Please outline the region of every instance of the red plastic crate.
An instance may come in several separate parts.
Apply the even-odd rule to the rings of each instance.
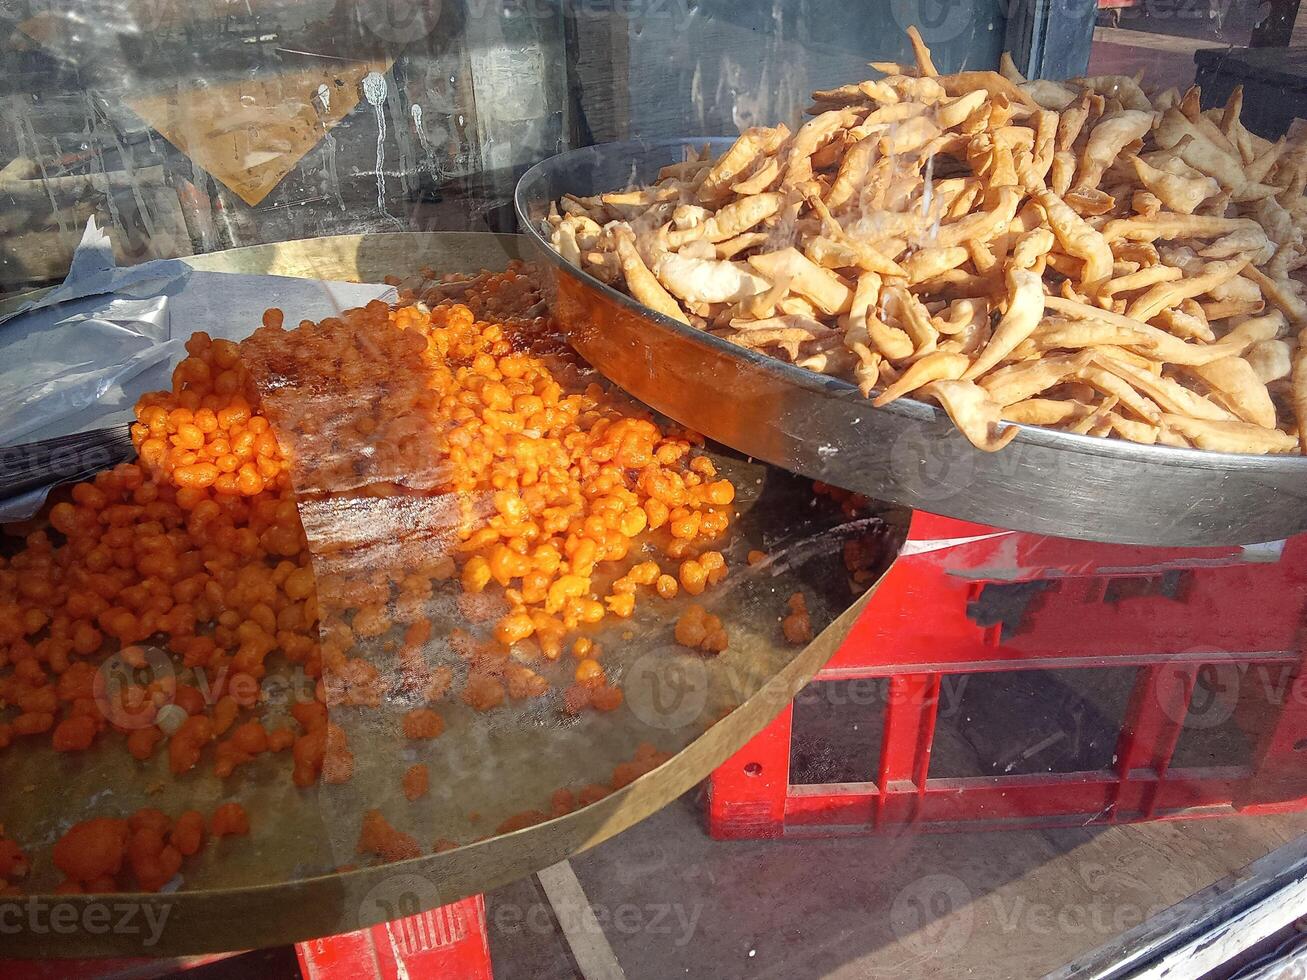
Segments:
[[[997,529],[916,512],[904,548],[859,621],[814,683],[866,678],[888,679],[878,758],[867,760],[867,782],[791,783],[794,706],[788,707],[709,779],[708,822],[711,835],[722,839],[884,831],[910,824],[923,831],[1107,823],[1208,816],[1234,812],[1279,812],[1307,807],[1307,677],[1302,676],[1307,599],[1307,536],[1251,547],[1164,549],[1089,543]],[[1085,771],[931,777],[942,683],[996,671],[1041,670],[1067,671],[1105,667],[1135,668],[1109,764]],[[1202,672],[1262,681],[1273,707],[1234,695],[1228,717],[1249,735],[1250,755],[1240,764],[1178,768],[1171,764]],[[1020,601],[1005,622],[992,622],[977,614],[987,596],[1006,589]]]
[[[305,980],[464,980],[493,980],[486,925],[484,896],[478,895],[442,907],[354,932],[296,944],[296,950]]]
[[[433,910],[366,929],[296,944],[296,950],[303,977],[313,980],[493,980],[486,925],[484,896],[478,895]],[[174,975],[241,954],[225,953],[194,957],[161,959],[139,958],[76,960],[0,960],[0,976],[8,980],[143,980]]]

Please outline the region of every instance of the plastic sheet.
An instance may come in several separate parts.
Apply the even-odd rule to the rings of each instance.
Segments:
[[[181,346],[192,332],[203,330],[215,337],[238,339],[250,334],[273,295],[293,317],[321,319],[379,297],[393,297],[394,288],[381,284],[349,283],[193,270],[181,260],[156,261],[124,269],[116,268],[107,240],[91,220],[65,283],[0,320],[0,433],[9,446],[130,421],[134,402],[144,392],[168,387],[171,366],[185,354]],[[31,515],[45,499],[45,492],[34,492],[0,503],[0,520],[15,521]]]
[[[180,353],[180,343],[170,340],[169,310],[162,291],[185,280],[190,270],[176,261],[153,263],[122,271],[117,270],[106,238],[91,219],[64,284],[14,312],[0,337],[0,430],[9,444],[17,443],[93,404],[114,386],[121,386],[150,366]]]
[[[37,429],[91,406],[114,385],[122,385],[156,362],[178,356],[182,343],[169,339],[164,297],[146,300],[111,300],[98,311],[70,315],[49,324],[32,315],[7,328],[3,355],[12,367],[0,377],[0,427],[12,441],[22,441]],[[69,335],[75,332],[76,344],[69,345]]]

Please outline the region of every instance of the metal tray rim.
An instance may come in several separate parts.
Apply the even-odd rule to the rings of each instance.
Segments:
[[[255,883],[154,893],[130,892],[67,894],[34,891],[6,901],[26,909],[71,908],[77,915],[73,929],[0,931],[0,956],[60,959],[118,956],[163,957],[259,948],[365,928],[379,922],[378,903],[369,900],[376,890],[420,878],[439,891],[435,901],[419,896],[424,908],[444,904],[509,883],[555,862],[595,847],[660,809],[704,779],[755,735],[835,653],[889,571],[887,567],[861,595],[856,597],[805,647],[757,686],[734,710],[694,737],[667,762],[593,804],[516,831],[402,861]],[[519,258],[522,237],[484,232],[382,233],[328,236],[251,246],[187,257],[188,264],[218,272],[256,270],[262,274],[365,279],[368,272],[359,265],[362,246],[389,246],[375,261],[398,256],[413,263],[449,253],[448,271],[475,271],[486,255]],[[153,913],[161,930],[154,945],[142,943],[143,930],[84,928],[86,910],[91,908]],[[899,537],[892,547],[896,558],[903,539]]]
[[[855,385],[841,379],[816,373],[737,345],[679,322],[644,305],[563,259],[543,236],[529,212],[530,206],[550,203],[530,199],[526,191],[542,175],[581,155],[602,152],[629,154],[630,150],[710,145],[723,148],[735,141],[728,137],[683,137],[654,140],[639,139],[606,143],[565,151],[530,167],[519,180],[514,190],[514,207],[520,225],[533,246],[554,265],[663,329],[696,339],[718,351],[733,356],[807,391],[863,399]],[[1307,454],[1241,454],[1136,443],[1125,440],[1100,438],[1021,423],[1004,423],[1020,430],[1014,441],[1044,448],[1138,463],[1172,465],[1215,470],[1240,469],[1280,470],[1307,476]],[[944,417],[941,408],[905,396],[880,409],[866,402],[869,411],[884,412],[924,421],[936,421]]]

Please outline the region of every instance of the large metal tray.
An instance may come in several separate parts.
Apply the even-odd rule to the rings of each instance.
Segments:
[[[537,259],[552,272],[555,312],[576,348],[608,378],[658,410],[724,444],[790,470],[879,499],[956,518],[1032,532],[1104,542],[1164,546],[1240,545],[1279,539],[1307,529],[1307,458],[1300,456],[1251,456],[1141,445],[1028,426],[1002,451],[988,454],[974,449],[938,408],[905,397],[882,409],[873,408],[854,386],[736,346],[657,313],[564,261],[549,245],[540,228],[550,203],[565,193],[588,195],[654,179],[659,168],[682,159],[683,147],[710,144],[719,153],[730,140],[681,140],[605,144],[562,153],[529,169],[517,186],[514,205]]]
[[[783,708],[835,651],[872,594],[850,592],[840,542],[876,532],[888,563],[906,527],[906,513],[886,510],[881,518],[849,518],[829,499],[814,499],[809,482],[764,464],[713,450],[712,457],[738,488],[737,519],[725,548],[732,576],[697,600],[722,617],[731,633],[730,649],[706,660],[674,646],[671,625],[688,599],[640,605],[634,618],[594,636],[606,648],[605,666],[624,686],[627,702],[616,712],[561,721],[555,704],[515,704],[481,716],[454,702],[442,707],[448,730],[418,756],[376,727],[349,734],[358,761],[350,784],[300,791],[291,786],[284,762],[264,756],[226,781],[215,778],[207,762],[182,779],[166,774],[166,751],[139,765],[111,738],[85,753],[56,753],[47,745],[0,752],[0,822],[36,859],[26,897],[0,900],[8,927],[0,935],[0,957],[159,956],[254,948],[349,931],[497,887],[600,843],[674,800],[724,762]],[[49,847],[70,822],[94,815],[125,815],[146,804],[173,814],[192,807],[207,811],[232,798],[251,812],[251,837],[214,843],[184,868],[185,886],[172,894],[55,895]],[[520,237],[472,233],[349,235],[250,247],[188,259],[197,269],[375,281],[386,274],[409,275],[423,266],[455,273],[500,268],[519,254]],[[511,814],[548,807],[552,789],[604,781],[644,741],[675,754],[671,760],[593,805],[516,832],[494,835],[496,825]],[[353,852],[363,809],[380,805],[391,820],[429,847],[439,835],[464,846],[385,866],[369,866]],[[788,595],[804,590],[818,636],[802,649],[783,642],[778,625]],[[431,796],[409,805],[400,792],[399,774],[414,760],[432,764]],[[766,548],[769,561],[749,567],[743,557],[750,548]],[[131,913],[129,928],[100,928],[107,910],[112,923]],[[57,909],[59,931],[48,928]]]

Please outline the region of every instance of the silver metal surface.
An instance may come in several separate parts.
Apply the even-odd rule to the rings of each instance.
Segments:
[[[1026,531],[1104,542],[1165,546],[1237,545],[1273,540],[1307,530],[1307,458],[1300,456],[1250,456],[1142,445],[1025,426],[1014,441],[997,454],[976,451],[937,408],[905,397],[882,409],[873,408],[854,386],[742,348],[664,317],[567,263],[551,249],[540,228],[550,203],[566,192],[585,195],[652,180],[660,167],[681,159],[683,146],[710,143],[718,153],[730,140],[682,140],[606,144],[566,152],[534,166],[520,180],[514,198],[518,216],[552,289],[555,312],[574,346],[604,375],[652,407],[726,445],[801,474],[880,499],[952,517]]]

